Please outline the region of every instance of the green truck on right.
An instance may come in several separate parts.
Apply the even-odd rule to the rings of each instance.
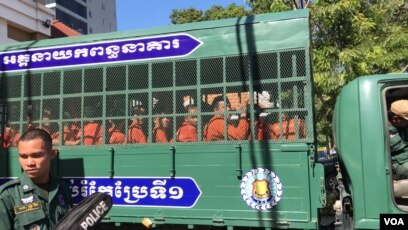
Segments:
[[[379,221],[385,224],[386,220],[380,218],[380,214],[403,214],[408,212],[408,180],[399,174],[400,168],[404,166],[404,156],[408,151],[406,135],[407,131],[406,121],[408,108],[404,106],[408,103],[408,74],[388,74],[359,77],[344,87],[337,99],[333,124],[333,131],[338,157],[340,174],[338,187],[340,196],[334,206],[336,210],[336,225],[344,229],[379,229]],[[397,218],[392,221],[387,221],[388,225],[401,223],[401,219]],[[399,124],[395,124],[395,116],[400,119]],[[392,126],[396,128],[397,132],[392,132]],[[394,141],[400,136],[399,142]]]

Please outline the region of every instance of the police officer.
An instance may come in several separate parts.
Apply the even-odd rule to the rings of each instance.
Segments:
[[[408,100],[397,100],[391,104],[389,115],[390,123],[389,129],[390,137],[390,141],[392,160],[394,175],[394,179],[397,180],[408,179]]]
[[[62,180],[50,175],[50,170],[51,160],[58,154],[52,148],[52,140],[49,134],[42,129],[31,129],[24,133],[19,140],[18,147],[19,161],[20,165],[24,171],[18,178],[8,182],[0,187],[0,229],[24,229],[43,230],[52,229],[72,207],[71,200],[71,192],[67,184]]]

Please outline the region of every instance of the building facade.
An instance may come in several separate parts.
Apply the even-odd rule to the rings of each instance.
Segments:
[[[64,0],[46,0],[46,6],[51,9],[55,10],[56,18],[60,21],[82,34],[90,34],[112,32],[117,30],[116,9],[116,0],[72,0],[68,1]]]
[[[28,41],[42,39],[50,37],[51,33],[51,24],[55,17],[55,12],[45,7],[45,0],[0,0],[0,44],[4,43]]]

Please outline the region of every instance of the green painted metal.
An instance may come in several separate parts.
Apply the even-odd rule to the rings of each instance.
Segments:
[[[397,208],[393,200],[392,180],[390,172],[391,167],[388,142],[388,127],[387,114],[385,100],[385,88],[392,86],[408,86],[408,74],[389,74],[387,75],[380,75],[360,77],[353,81],[343,88],[337,100],[335,109],[336,113],[333,123],[336,142],[340,160],[348,177],[347,184],[350,188],[353,201],[355,228],[370,229],[379,229],[379,214],[384,213],[405,213]]]
[[[203,45],[189,56],[175,59],[110,64],[2,74],[3,99],[15,113],[10,112],[9,123],[22,132],[26,129],[27,107],[31,104],[33,125],[44,125],[42,111],[46,108],[52,108],[54,116],[49,120],[58,132],[63,133],[63,124],[76,121],[81,128],[90,118],[85,118],[87,106],[96,106],[98,110],[92,120],[97,120],[106,128],[111,118],[126,123],[133,117],[129,113],[132,99],[141,99],[147,107],[147,113],[141,117],[146,119],[148,144],[107,144],[107,131],[103,129],[103,144],[91,146],[68,146],[61,144],[54,147],[59,150],[59,159],[53,163],[53,172],[64,177],[191,177],[197,182],[202,194],[193,208],[133,207],[113,206],[105,221],[115,223],[138,223],[145,217],[151,218],[156,225],[169,224],[231,226],[314,229],[318,226],[318,208],[322,207],[321,198],[323,194],[320,180],[324,179],[323,166],[314,162],[315,148],[311,63],[310,52],[309,13],[304,10],[290,12],[157,28],[151,30],[122,32],[39,41],[0,46],[0,52],[6,51],[90,43],[91,42],[162,35],[174,33],[187,33],[202,41]],[[203,107],[205,101],[199,99],[216,94],[235,94],[241,99],[247,94],[249,102],[248,111],[252,140],[207,142],[198,134],[198,142],[192,143],[173,142],[164,144],[153,143],[151,127],[154,119],[153,98],[164,95],[171,109],[167,115],[172,121],[172,139],[176,136],[177,126],[187,113],[179,109],[180,99],[187,94],[193,94],[199,108]],[[247,172],[257,168],[267,168],[278,175],[283,185],[283,198],[269,211],[256,211],[247,205],[240,194],[241,177]],[[280,129],[284,130],[281,113],[294,114],[296,120],[304,119],[306,128],[305,137],[301,137],[298,124],[295,139],[287,140],[281,134],[277,140],[257,141],[255,125],[258,116],[254,104],[254,93],[269,91],[275,106],[264,111],[276,114]],[[0,176],[17,176],[21,171],[18,165],[16,148],[2,149]],[[215,114],[211,111],[200,109],[198,126],[199,134],[204,129],[206,120]],[[129,127],[125,126],[122,131],[127,135]],[[71,112],[71,117],[64,116],[67,111]],[[109,113],[118,108],[117,114]]]

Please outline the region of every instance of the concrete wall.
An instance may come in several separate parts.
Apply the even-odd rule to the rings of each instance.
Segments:
[[[51,33],[50,27],[43,26],[43,24],[48,18],[51,22],[55,17],[55,12],[45,7],[44,3],[40,1],[26,0],[0,0],[0,43],[33,40],[45,38],[49,37]]]

